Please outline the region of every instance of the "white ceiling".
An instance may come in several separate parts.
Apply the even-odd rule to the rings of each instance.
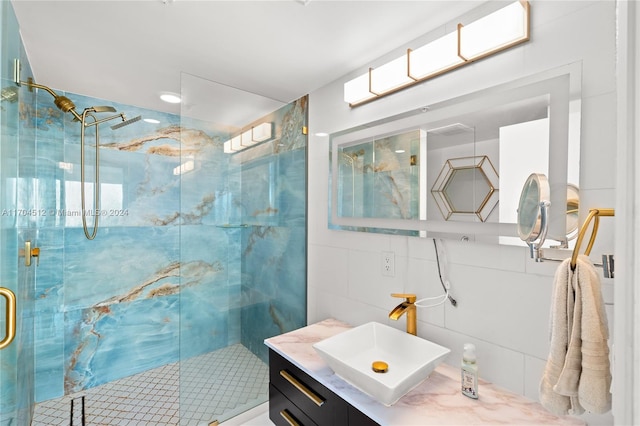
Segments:
[[[479,5],[480,1],[406,1],[394,0],[380,1],[294,0],[272,1],[207,1],[165,0],[125,1],[104,0],[62,1],[12,0],[36,82],[57,89],[141,107],[179,114],[181,107],[160,102],[158,96],[161,91],[181,92],[182,72],[284,102],[289,102],[313,91],[363,66]]]

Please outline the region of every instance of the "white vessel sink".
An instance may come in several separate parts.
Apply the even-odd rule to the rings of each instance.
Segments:
[[[385,405],[390,406],[426,379],[430,374],[444,359],[449,354],[450,350],[427,340],[414,336],[377,322],[371,322],[341,333],[312,345],[335,373],[343,379]],[[373,372],[372,364],[376,361],[382,361],[388,365],[388,370],[385,374]]]

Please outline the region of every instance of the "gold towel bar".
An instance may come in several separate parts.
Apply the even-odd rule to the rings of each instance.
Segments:
[[[585,255],[589,255],[594,244],[598,229],[600,216],[615,216],[615,210],[611,208],[606,208],[604,209],[590,209],[589,213],[579,232],[573,252],[570,265],[572,270],[575,270],[578,254],[579,256],[580,247],[584,238],[589,225],[593,218],[593,227],[591,235],[585,251]]]

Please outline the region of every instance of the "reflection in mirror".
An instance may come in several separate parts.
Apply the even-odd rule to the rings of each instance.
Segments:
[[[342,217],[362,217],[411,219],[418,218],[420,189],[419,184],[420,131],[415,130],[345,146],[339,148],[338,168],[338,186],[339,196],[338,215]]]
[[[467,157],[447,160],[431,191],[437,205],[445,220],[449,220],[453,214],[474,215],[481,221],[485,221],[498,203],[498,175],[487,155],[477,157]]]
[[[577,236],[577,232],[580,224],[579,219],[579,212],[580,198],[579,189],[576,185],[569,183],[567,186],[566,230],[566,236],[568,241],[575,239]]]
[[[578,184],[579,168],[581,63],[575,63],[434,104],[381,120],[331,134],[329,228],[336,229],[475,240],[492,243],[524,245],[516,229],[518,202],[523,184],[531,173],[539,173],[547,176],[550,188],[549,235],[565,235],[567,228],[567,188],[569,184]],[[467,168],[452,166],[452,162],[467,158]],[[482,159],[484,166],[470,167]]]

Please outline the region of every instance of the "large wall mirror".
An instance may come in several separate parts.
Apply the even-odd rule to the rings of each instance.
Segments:
[[[580,154],[581,63],[575,63],[520,79],[332,134],[330,141],[329,227],[333,229],[470,240],[494,243],[523,245],[516,228],[518,204],[523,185],[532,173],[544,174],[550,185],[548,233],[559,241],[566,238],[567,187],[578,187]]]

